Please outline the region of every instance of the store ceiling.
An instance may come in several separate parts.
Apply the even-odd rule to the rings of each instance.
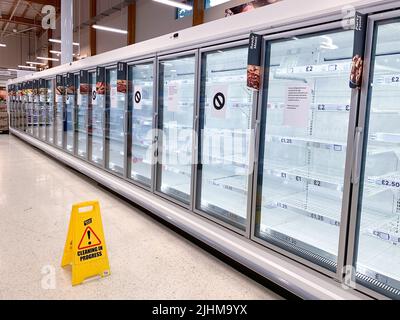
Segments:
[[[54,5],[59,11],[60,5],[60,0],[38,0],[34,1],[16,0],[1,0],[0,5],[0,36],[11,36],[31,31],[38,32],[41,28],[41,23],[42,15],[41,10],[44,5]]]

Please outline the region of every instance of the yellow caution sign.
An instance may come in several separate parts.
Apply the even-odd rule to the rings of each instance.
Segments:
[[[98,201],[92,201],[73,205],[70,220],[69,228],[62,261],[61,266],[72,265],[72,285],[76,285],[81,283],[87,278],[99,275],[102,277],[110,275],[110,270],[100,212],[100,207]]]

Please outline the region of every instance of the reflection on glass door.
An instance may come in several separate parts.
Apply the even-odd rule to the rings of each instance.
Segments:
[[[158,151],[160,157],[158,167],[157,190],[167,194],[172,197],[186,203],[190,203],[190,198],[192,159],[192,146],[194,106],[195,80],[195,66],[196,60],[194,55],[160,61],[159,66],[159,128],[162,132],[158,138],[160,143]]]
[[[132,142],[130,158],[128,159],[130,166],[130,178],[149,186],[151,182],[152,156],[153,133],[152,135],[153,113],[153,63],[146,63],[129,66],[129,83],[130,89],[129,107],[132,113],[132,126],[131,130],[132,134]]]
[[[106,151],[107,157],[106,168],[107,168],[119,174],[124,174],[124,140],[125,136],[124,129],[125,99],[122,95],[117,92],[117,68],[112,69],[106,69],[106,76],[107,87],[106,96],[106,120],[107,118],[106,143],[107,148]]]
[[[247,58],[248,48],[246,47],[216,50],[202,55],[200,106],[200,148],[198,169],[197,208],[240,229],[245,230],[248,208],[247,202],[249,177],[253,169],[249,165],[249,148],[251,133],[251,126],[253,107],[253,91],[247,88]]]
[[[90,100],[91,106],[91,112],[89,128],[89,160],[99,165],[103,165],[103,153],[104,123],[104,94],[96,94],[96,73],[92,72],[94,73],[90,73],[90,83],[92,95]]]
[[[263,104],[261,147],[259,164],[256,218],[256,236],[334,271],[337,261],[343,192],[351,93],[349,86],[349,78],[352,60],[354,31],[337,31],[322,33],[277,40],[267,42],[266,59],[267,63],[265,85],[268,89]]]
[[[394,21],[377,23],[374,36],[369,95],[367,121],[365,126],[367,130],[365,142],[367,146],[364,155],[364,168],[362,184],[360,191],[358,243],[358,255],[356,264],[358,280],[382,293],[400,299],[400,164],[400,64],[400,52],[393,48],[400,48],[400,20]]]
[[[46,140],[53,145],[54,141],[54,96],[55,92],[54,87],[54,81],[52,80],[48,80],[46,81],[47,93],[47,123]]]

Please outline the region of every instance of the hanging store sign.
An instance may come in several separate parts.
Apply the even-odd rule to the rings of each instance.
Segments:
[[[33,102],[33,94],[34,82],[32,81],[28,81],[26,84],[25,88],[25,92],[24,96],[26,97],[26,101],[30,103]]]
[[[311,105],[312,100],[311,97],[311,87],[307,85],[295,85],[291,86],[288,86],[286,90],[286,101],[284,111],[284,120],[283,125],[300,128],[305,128],[308,126],[309,118],[309,112]]]
[[[260,89],[261,69],[261,50],[262,36],[257,34],[251,33],[250,36],[248,52],[247,80],[247,86],[253,89],[258,90]]]
[[[70,222],[61,265],[63,267],[68,265],[72,265],[72,286],[77,285],[81,283],[89,277],[98,276],[104,277],[110,275],[110,269],[106,247],[100,211],[100,207],[98,201],[93,201],[74,205],[71,213]]]
[[[34,80],[33,83],[33,91],[32,89],[33,101],[35,103],[39,103],[39,80]]]
[[[46,103],[47,101],[48,90],[46,84],[46,80],[44,79],[39,79],[39,102],[42,103]]]
[[[84,107],[88,107],[90,87],[89,89],[89,75],[88,71],[84,70],[81,70],[79,74],[79,82],[80,84],[78,94],[77,105],[80,106]]]
[[[354,20],[354,37],[353,54],[349,85],[352,89],[356,88],[360,88],[362,83],[362,78],[364,63],[364,59],[365,41],[366,35],[367,15],[356,12]]]
[[[125,63],[119,62],[117,65],[117,86],[114,94],[111,98],[113,103],[112,102],[111,106],[117,108],[119,104],[123,104],[125,103],[125,99],[127,92],[127,64]]]
[[[63,103],[64,95],[65,93],[64,78],[62,75],[57,75],[56,78],[56,93],[55,91],[56,97],[56,102],[59,103]]]
[[[105,68],[103,67],[97,67],[96,72],[96,93],[95,100],[93,104],[99,105],[103,105],[104,103],[104,99],[106,91],[105,74]]]
[[[73,104],[76,90],[75,83],[75,77],[73,73],[67,73],[66,82],[66,104]]]

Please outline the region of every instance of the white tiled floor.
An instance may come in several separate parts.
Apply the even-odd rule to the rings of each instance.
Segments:
[[[193,244],[152,219],[145,214],[100,188],[90,181],[69,170],[13,136],[0,135],[0,299],[281,299],[277,295],[238,272]],[[102,215],[112,274],[106,278],[94,280],[75,287],[71,286],[71,272],[69,268],[63,269],[60,266],[72,203],[98,199],[101,205]],[[55,282],[55,289],[50,287]],[[50,270],[53,274],[46,274]]]

